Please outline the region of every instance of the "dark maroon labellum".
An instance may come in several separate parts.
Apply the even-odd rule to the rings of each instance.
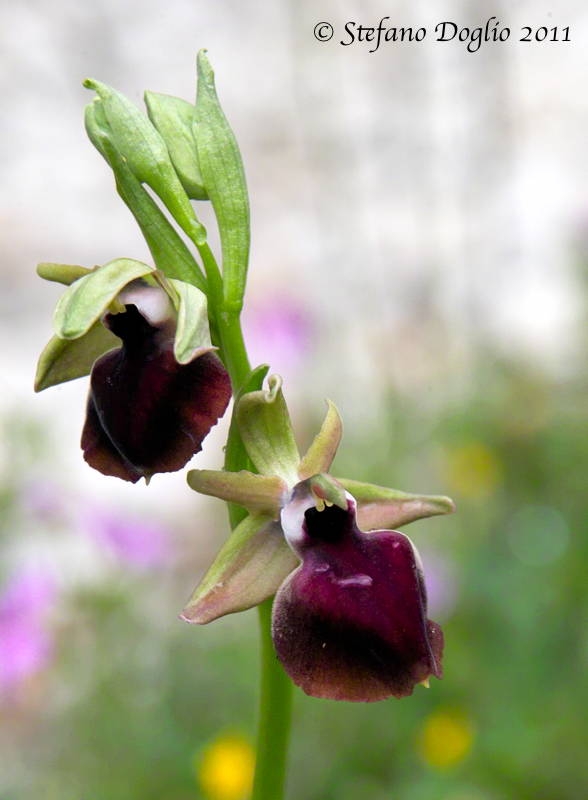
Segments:
[[[427,680],[430,675],[440,677],[443,640],[441,628],[426,618],[426,594],[417,555],[409,539],[401,533],[390,531],[365,533],[356,528],[354,503],[350,499],[348,512],[332,505],[319,511],[313,506],[304,512],[302,547],[296,548],[303,562],[286,580],[276,596],[274,607],[273,636],[277,653],[288,674],[307,693],[317,697],[355,701],[375,701],[391,696],[401,697],[412,694],[415,685]]]
[[[182,468],[201,448],[202,442],[212,427],[224,413],[231,397],[231,388],[229,376],[219,359],[211,353],[205,353],[184,366],[175,361],[173,349],[173,331],[168,323],[161,327],[151,326],[134,305],[128,305],[124,313],[107,316],[106,325],[123,340],[121,348],[109,352],[96,361],[92,369],[86,421],[81,442],[85,460],[100,472],[134,482],[158,472],[175,471]]]

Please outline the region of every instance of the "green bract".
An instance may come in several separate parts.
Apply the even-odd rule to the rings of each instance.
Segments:
[[[247,273],[250,239],[249,216],[249,202],[243,165],[237,142],[218,101],[214,81],[214,74],[206,55],[206,51],[200,50],[197,61],[198,83],[196,106],[196,123],[194,129],[199,165],[206,191],[213,205],[218,224],[222,249],[223,293],[224,305],[227,310],[238,312],[242,306]]]

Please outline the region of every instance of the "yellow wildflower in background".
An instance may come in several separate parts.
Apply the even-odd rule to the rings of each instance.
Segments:
[[[470,720],[464,713],[454,709],[439,709],[426,718],[418,738],[417,747],[419,753],[422,758],[429,766],[440,769],[451,767],[462,761],[471,750],[474,738],[473,726]]]
[[[456,447],[449,451],[445,470],[448,484],[451,490],[457,494],[474,499],[484,498],[493,493],[503,478],[503,467],[496,453],[482,442],[470,441]]]
[[[248,740],[241,736],[234,734],[222,734],[207,745],[203,752],[195,756],[195,768],[198,782],[206,797],[210,800],[243,800],[250,795],[253,778],[255,759],[254,751]]]

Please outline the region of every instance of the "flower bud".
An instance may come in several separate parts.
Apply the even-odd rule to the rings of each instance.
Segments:
[[[198,153],[193,131],[195,124],[195,109],[193,105],[179,98],[147,91],[144,96],[149,118],[165,142],[173,165],[188,197],[199,200],[204,200],[208,199],[199,166]]]

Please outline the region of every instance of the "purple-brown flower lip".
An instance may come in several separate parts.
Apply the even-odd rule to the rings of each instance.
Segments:
[[[180,470],[201,447],[204,438],[226,409],[231,395],[231,387],[227,372],[213,352],[206,352],[187,364],[179,364],[176,360],[173,347],[175,326],[171,317],[162,317],[153,325],[135,304],[128,304],[122,313],[105,315],[104,324],[123,341],[121,347],[102,356],[93,366],[86,421],[82,435],[82,446],[85,460],[100,472],[134,482],[144,477],[148,480],[153,473]],[[151,301],[153,292],[162,291],[145,286],[146,299]],[[141,295],[135,294],[138,303]]]
[[[411,694],[415,685],[426,681],[430,675],[441,676],[442,635],[439,626],[426,619],[426,594],[418,554],[407,536],[395,531],[362,532],[356,525],[356,501],[347,493],[347,509],[334,504],[317,508],[310,480],[302,482],[294,489],[292,500],[282,511],[282,526],[287,540],[303,562],[284,582],[275,597],[273,616],[273,638],[277,653],[286,671],[305,692],[317,697],[358,701],[380,700],[391,695],[399,697]]]

